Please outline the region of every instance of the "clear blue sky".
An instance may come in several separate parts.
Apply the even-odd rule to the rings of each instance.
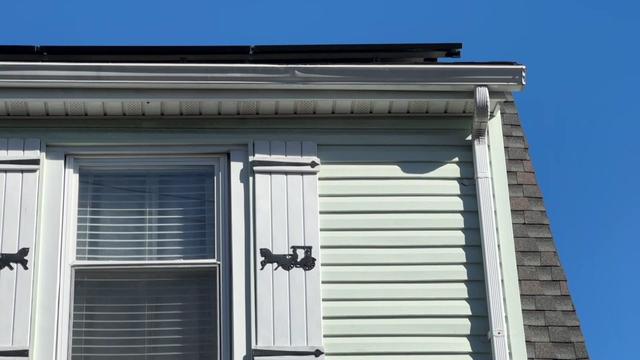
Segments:
[[[5,0],[2,4],[0,27],[0,44],[173,45],[444,42],[464,42],[463,60],[514,60],[528,65],[528,88],[517,98],[531,147],[531,152],[548,209],[562,261],[569,276],[570,286],[586,335],[591,356],[596,360],[637,358],[637,338],[640,285],[638,265],[640,242],[637,225],[640,221],[639,171],[640,119],[638,113],[640,99],[638,6],[633,1],[547,0],[476,1],[378,0],[271,1],[161,0]]]

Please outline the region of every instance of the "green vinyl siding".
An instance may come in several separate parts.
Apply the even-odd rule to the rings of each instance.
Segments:
[[[319,155],[323,164],[319,175],[323,313],[323,328],[327,357],[334,360],[432,360],[484,360],[490,358],[490,343],[487,338],[488,324],[475,188],[471,144],[460,132],[452,132],[441,138],[449,139],[451,143],[387,145],[371,144],[319,146]]]

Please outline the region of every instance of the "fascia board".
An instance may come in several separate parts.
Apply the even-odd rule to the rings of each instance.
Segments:
[[[4,88],[0,86],[0,101],[56,101],[60,100],[89,101],[130,101],[134,100],[167,101],[180,101],[184,100],[195,101],[216,101],[233,100],[256,101],[283,100],[383,100],[432,101],[473,100],[473,91],[432,91],[428,92],[414,91],[400,91],[344,90],[338,91],[299,89],[261,89],[250,91],[235,89],[165,89],[89,88],[85,89],[60,87],[52,88]],[[508,99],[508,93],[500,92],[493,92],[492,101],[503,101]]]
[[[118,88],[149,89],[227,89],[250,90],[268,89],[351,90],[418,91],[472,91],[478,85],[486,86],[492,91],[519,91],[524,87],[526,68],[521,65],[487,64],[382,65],[267,65],[245,64],[146,64],[68,63],[0,62],[0,88]]]

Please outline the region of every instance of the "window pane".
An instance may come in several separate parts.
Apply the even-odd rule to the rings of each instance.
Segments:
[[[216,269],[200,269],[108,270],[76,270],[73,312],[72,343],[72,360],[130,359],[134,360],[201,359],[211,360],[218,358],[218,323],[217,278]]]
[[[120,260],[125,261],[146,260],[201,259],[214,257],[214,175],[213,168],[186,168],[167,170],[150,169],[146,170],[80,170],[77,237],[77,249],[76,254],[78,260]]]

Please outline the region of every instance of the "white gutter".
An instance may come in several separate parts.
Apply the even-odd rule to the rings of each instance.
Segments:
[[[165,64],[111,63],[48,63],[26,62],[0,62],[0,88],[82,88],[189,89],[276,89],[410,91],[473,91],[477,85],[484,85],[491,91],[503,92],[520,91],[525,85],[525,67],[521,65],[489,64],[447,64],[403,65],[267,65],[245,64]]]

